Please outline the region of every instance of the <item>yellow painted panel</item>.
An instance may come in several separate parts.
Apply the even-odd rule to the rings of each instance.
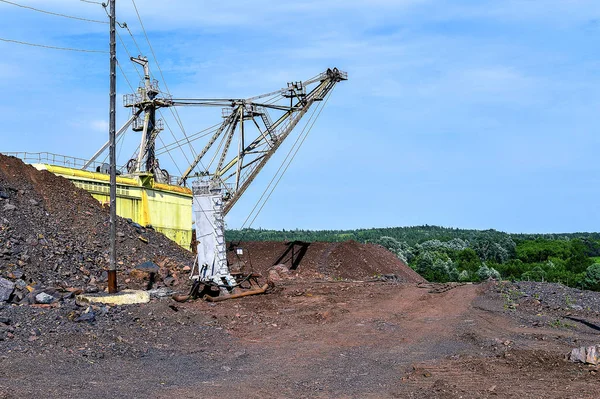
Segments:
[[[154,188],[159,189],[165,191],[170,191],[177,192],[183,194],[192,195],[192,190],[186,187],[182,187],[164,184],[156,183],[153,184]]]
[[[66,177],[70,176],[75,177],[79,177],[93,180],[110,182],[110,177],[109,175],[97,172],[92,172],[84,170],[65,167],[54,165],[45,165],[32,165],[37,168],[40,169],[38,166],[42,166],[44,169],[56,174]],[[122,184],[139,185],[137,179],[117,176],[117,183]]]
[[[117,214],[124,218],[128,218],[143,226],[151,225],[156,231],[160,232],[186,249],[190,249],[192,234],[192,193],[188,188],[153,183],[152,188],[142,186],[141,179],[134,177],[117,177]],[[109,202],[109,182],[108,175],[52,165],[33,165],[39,169],[44,169],[71,180],[76,186],[86,190],[103,205],[108,206]]]

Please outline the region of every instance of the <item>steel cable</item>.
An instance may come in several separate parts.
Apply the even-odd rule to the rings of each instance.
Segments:
[[[0,41],[29,46],[58,50],[65,51],[79,52],[90,53],[97,53],[108,54],[108,51],[98,50],[83,49],[52,46],[33,43],[4,38],[0,38]]]
[[[291,164],[298,152],[301,147],[308,136],[321,113],[328,101],[331,95],[331,91],[327,96],[326,100],[325,100],[312,124],[304,136],[302,140],[296,149],[292,157],[283,171],[267,197],[252,220],[248,227],[251,227],[270,198],[272,194]]]
[[[68,15],[44,10],[20,4],[5,0],[0,0],[0,2],[16,6],[22,8],[42,13],[50,15],[62,17],[71,19],[76,20],[87,22],[103,24],[107,24],[110,22],[77,17]]]
[[[256,203],[241,227],[240,230],[244,228],[261,202],[275,180],[279,176],[277,181],[252,220],[248,226],[250,228],[260,213],[276,187],[296,155],[299,149],[302,145],[308,134],[314,125],[331,94],[330,92],[325,102],[321,103],[321,106],[314,109],[305,126],[292,146],[290,150],[282,162],[282,163]],[[281,171],[294,149],[296,149],[296,151],[281,174],[279,175]],[[304,136],[305,131],[313,119],[315,118],[312,124]],[[304,135],[303,139],[300,138]]]
[[[158,69],[166,90],[170,97],[171,94],[159,63],[146,31],[143,22],[136,4],[135,0],[131,0],[133,5],[141,27],[153,57]],[[181,130],[184,135],[184,137],[187,136],[180,117],[178,111],[172,107],[169,108]],[[193,155],[196,156],[196,154],[191,143],[188,142]]]

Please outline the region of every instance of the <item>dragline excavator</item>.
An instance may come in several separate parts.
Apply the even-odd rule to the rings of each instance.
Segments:
[[[134,131],[141,132],[141,141],[137,151],[128,162],[123,173],[127,175],[151,174],[157,182],[188,186],[188,180],[192,179],[193,213],[197,242],[197,261],[190,277],[199,284],[209,287],[218,287],[219,291],[226,294],[232,292],[239,284],[229,271],[226,255],[225,230],[224,218],[303,117],[313,108],[312,119],[319,108],[323,106],[336,84],[347,79],[347,74],[333,67],[308,80],[288,83],[284,89],[245,99],[178,99],[161,92],[156,80],[151,79],[147,58],[140,56],[131,60],[144,68],[144,80],[135,94],[124,95],[124,105],[132,110],[131,116],[121,129],[117,130],[117,138],[131,126]],[[155,117],[158,109],[180,106],[218,107],[222,109],[223,122],[200,134],[189,136],[161,148],[156,148],[156,140],[163,127],[163,122]],[[157,157],[198,138],[208,138],[206,143],[197,153],[192,147],[193,159],[180,177],[174,178],[166,171],[160,168]],[[105,145],[90,159],[84,170],[109,146]]]

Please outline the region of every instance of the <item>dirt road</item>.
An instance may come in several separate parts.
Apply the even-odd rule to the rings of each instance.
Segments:
[[[599,380],[597,369],[564,361],[564,356],[572,347],[598,343],[599,314],[585,313],[587,324],[553,325],[536,322],[537,318],[566,316],[567,312],[560,309],[519,309],[517,298],[507,306],[507,298],[495,284],[450,286],[415,284],[289,281],[275,293],[214,304],[199,301],[179,304],[166,299],[141,306],[111,309],[92,324],[75,324],[62,320],[60,309],[36,310],[39,325],[30,329],[31,308],[13,307],[0,309],[0,316],[10,317],[12,326],[23,322],[26,331],[0,343],[0,398],[53,397],[199,398],[225,396],[232,398],[558,398],[595,398]]]

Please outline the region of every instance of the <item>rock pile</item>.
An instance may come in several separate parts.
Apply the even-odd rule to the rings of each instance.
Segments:
[[[109,211],[85,191],[76,187],[67,180],[45,171],[39,171],[16,158],[0,155],[0,301],[24,302],[51,305],[64,296],[70,296],[78,292],[95,292],[106,289],[109,241]],[[186,279],[180,278],[193,263],[193,255],[151,228],[145,228],[129,220],[118,218],[117,235],[119,282],[121,288],[147,288],[150,276],[143,271],[135,271],[138,265],[150,261],[156,264],[157,269],[153,276],[155,288],[166,285],[175,286]]]
[[[289,278],[319,278],[342,279],[367,279],[382,277],[386,275],[395,275],[395,281],[406,283],[417,283],[427,281],[405,264],[392,253],[381,246],[370,244],[362,244],[355,241],[350,241],[333,243],[325,242],[279,242],[265,241],[263,242],[241,242],[229,243],[227,256],[230,264],[242,265],[241,269],[245,272],[256,272],[274,281]]]

